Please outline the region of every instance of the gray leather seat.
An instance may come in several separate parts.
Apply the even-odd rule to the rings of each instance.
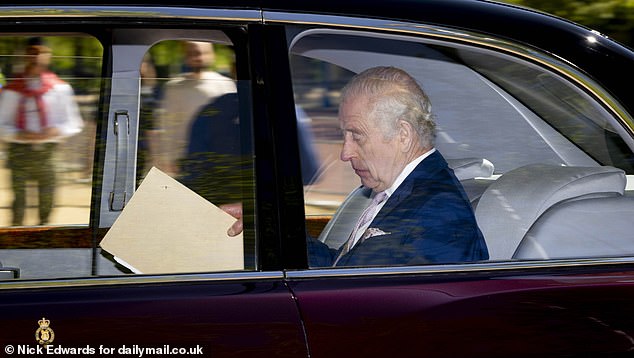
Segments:
[[[566,201],[552,207],[538,219],[528,232],[520,244],[513,257],[519,259],[542,259],[629,256],[634,255],[634,196],[620,196]]]
[[[538,238],[546,230],[559,230],[557,220],[566,215],[569,225],[584,219],[584,215],[579,214],[579,210],[586,210],[592,206],[601,203],[606,212],[599,215],[608,215],[612,202],[624,194],[626,178],[622,170],[611,167],[569,167],[537,164],[521,167],[507,172],[490,185],[482,195],[476,208],[476,217],[487,244],[491,260],[505,260],[513,258],[537,257],[538,245],[534,244],[543,241],[543,245],[561,236],[554,231],[543,238]],[[540,220],[540,218],[556,206],[562,213],[552,214],[554,218]],[[573,213],[566,214],[566,205],[561,205],[568,202],[577,209],[577,214]],[[564,245],[557,245],[562,256],[569,248]],[[530,230],[531,234],[524,245],[523,241]],[[630,206],[632,201],[628,200],[621,205]],[[533,225],[539,221],[539,225],[532,230]],[[580,201],[573,205],[572,200]],[[523,248],[518,251],[521,243]],[[630,212],[631,208],[623,212]],[[586,225],[592,226],[589,221]]]

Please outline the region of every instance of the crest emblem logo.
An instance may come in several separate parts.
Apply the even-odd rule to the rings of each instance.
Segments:
[[[54,333],[50,326],[50,321],[44,318],[38,321],[39,327],[35,333],[35,337],[38,343],[42,345],[47,345],[53,342],[54,338]]]

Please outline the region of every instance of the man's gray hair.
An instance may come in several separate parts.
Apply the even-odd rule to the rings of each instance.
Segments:
[[[436,126],[431,113],[431,102],[416,80],[403,70],[393,67],[375,67],[363,71],[352,78],[348,84],[342,89],[341,100],[342,104],[350,98],[360,96],[368,98],[369,104],[369,118],[386,130],[386,137],[391,138],[396,134],[398,121],[403,120],[409,123],[416,131],[419,137],[420,143],[423,148],[430,148],[434,146],[435,132]]]

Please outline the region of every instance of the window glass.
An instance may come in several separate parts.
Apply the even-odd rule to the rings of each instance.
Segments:
[[[84,277],[94,275],[114,275],[252,270],[255,266],[255,236],[253,226],[254,188],[251,131],[250,86],[249,81],[237,81],[233,45],[222,32],[213,31],[213,42],[193,42],[182,40],[166,40],[148,48],[143,57],[143,44],[133,49],[113,46],[115,80],[100,78],[102,49],[96,40],[87,36],[23,37],[0,38],[0,45],[6,45],[6,56],[0,57],[4,79],[0,100],[3,114],[15,86],[11,84],[24,69],[26,47],[33,41],[43,41],[52,51],[50,68],[60,80],[54,83],[70,93],[82,120],[79,129],[52,142],[52,159],[55,177],[55,200],[48,225],[88,224],[90,213],[92,161],[95,156],[95,132],[98,120],[108,120],[109,129],[120,112],[119,127],[106,131],[105,121],[102,127],[105,138],[97,157],[104,156],[104,177],[118,171],[120,163],[127,163],[121,172],[126,180],[136,173],[136,194],[122,198],[128,201],[123,210],[116,211],[120,218],[140,200],[137,195],[153,166],[182,184],[187,192],[183,203],[180,186],[175,197],[164,197],[153,192],[132,218],[133,225],[126,227],[117,219],[112,227],[76,232],[51,230],[39,231],[34,227],[6,228],[2,238],[11,237],[0,249],[0,279],[12,279],[17,271],[21,279]],[[175,210],[179,205],[201,207],[200,196],[217,206],[225,205],[230,212],[244,208],[244,232],[224,245],[208,238],[201,228],[211,222],[200,212],[187,216],[186,210]],[[11,226],[11,182],[8,145],[15,140],[14,120],[3,122],[2,172],[1,220]],[[214,249],[198,253],[203,256],[198,262],[210,263],[204,268],[183,268],[176,263],[184,257],[179,247],[191,241],[209,239]],[[29,177],[26,186],[27,195],[24,225],[38,225],[37,185]],[[167,241],[145,242],[140,248],[137,241],[145,230],[161,233],[161,227],[172,234]],[[125,252],[139,254],[150,262],[164,264],[160,271],[138,269],[138,259],[131,259]],[[98,113],[101,87],[106,91],[116,88],[109,98],[111,114]],[[106,238],[118,235],[123,245],[114,254],[104,249],[104,234]],[[179,219],[177,225],[166,224],[147,216],[157,211]],[[27,129],[41,123],[29,117],[36,107],[27,103]],[[138,64],[138,75],[129,70],[131,61]],[[125,160],[135,147],[137,161]],[[129,123],[128,136],[118,136],[125,125]],[[24,143],[38,149],[41,143]],[[125,148],[122,162],[118,150]],[[113,188],[104,186],[103,191],[109,193]],[[92,246],[95,233],[97,237],[96,248]],[[154,227],[142,224],[152,220]],[[224,233],[231,224],[223,224]]]
[[[49,36],[33,33],[18,35],[14,34],[0,37],[0,227],[3,245],[0,249],[0,279],[11,279],[17,274],[23,278],[49,278],[91,275],[92,267],[89,229],[93,166],[100,89],[102,85],[101,77],[103,48],[99,41],[91,36],[78,34]],[[73,230],[61,230],[63,226]]]
[[[363,181],[363,161],[343,145],[347,127],[338,120],[341,89],[355,74],[377,66],[392,66],[402,69],[417,81],[429,98],[436,127],[435,148],[444,158],[458,180],[486,243],[489,260],[541,259],[630,255],[634,250],[626,231],[634,229],[627,218],[634,212],[634,202],[626,189],[626,173],[631,170],[632,150],[618,120],[584,89],[564,77],[527,60],[480,48],[409,37],[334,30],[310,30],[294,39],[290,54],[296,103],[303,108],[310,119],[310,130],[321,168],[304,189],[309,235],[309,259],[315,252],[337,258],[352,247],[358,256],[367,256],[352,266],[427,264],[466,262],[459,259],[450,259],[440,246],[458,247],[455,233],[456,221],[447,221],[445,234],[434,235],[434,224],[445,222],[452,213],[441,215],[444,203],[427,212],[422,203],[430,198],[421,195],[416,218],[408,217],[390,198],[383,208],[388,207],[394,217],[380,211],[364,229],[370,240],[349,241],[350,235],[374,195],[371,190],[356,190]],[[589,211],[600,206],[606,210],[593,211],[593,217],[613,224],[609,240],[598,226],[589,224]],[[410,261],[412,252],[426,246],[415,243],[423,239],[437,241],[439,246]],[[332,266],[333,260],[325,264],[311,261],[314,267]],[[396,220],[401,226],[391,227],[388,220]],[[434,221],[423,223],[425,216],[434,217]],[[430,162],[425,158],[417,168]],[[362,112],[359,119],[371,114]],[[411,232],[403,234],[402,226]]]
[[[631,174],[634,169],[632,151],[618,133],[617,128],[611,121],[599,104],[594,101],[589,100],[587,95],[551,74],[538,69],[490,55],[471,51],[458,51],[458,56],[469,65],[524,103],[547,123],[599,163],[618,167]]]
[[[214,158],[206,158],[209,164],[221,162],[224,155],[240,155],[240,130],[238,118],[237,88],[235,79],[233,50],[225,45],[199,41],[164,41],[152,47],[145,57],[141,67],[142,85],[140,128],[140,149],[138,153],[138,174],[143,175],[147,170],[148,165],[152,165],[187,183],[199,181],[189,177],[200,171],[189,167],[189,161],[200,153],[216,153]],[[206,143],[201,143],[200,131],[192,130],[192,126],[202,126],[202,122],[211,123],[215,115],[228,117],[226,125],[233,125],[227,134],[212,130],[214,138],[205,138]],[[198,148],[205,145],[218,146],[213,148]],[[200,188],[199,192],[212,190]],[[223,165],[235,162],[231,160]],[[197,163],[203,158],[196,158]]]
[[[88,36],[34,36],[0,36],[0,83],[2,87],[0,94],[0,128],[2,139],[0,154],[0,189],[3,193],[0,197],[0,226],[18,226],[88,224],[89,218],[92,167],[98,98],[100,86],[102,47],[96,39]]]
[[[211,225],[212,218],[204,218],[210,212],[197,200],[201,198],[232,213],[243,207],[252,208],[254,195],[253,178],[253,156],[251,146],[251,127],[248,83],[239,83],[236,79],[235,55],[231,44],[226,42],[166,40],[153,45],[144,55],[140,65],[139,135],[136,166],[137,191],[132,199],[141,198],[163,200],[171,205],[158,208],[150,201],[144,201],[146,210],[159,216],[147,220],[161,226],[161,215],[166,215],[165,222],[175,217],[182,218],[164,231],[178,236],[180,240],[160,239],[156,241],[157,247],[150,249],[146,246],[137,248],[124,242],[118,252],[129,257],[119,257],[111,244],[102,247],[113,252],[112,260],[136,273],[158,273],[241,270],[254,268],[254,242],[252,224],[247,220],[244,233],[236,238],[226,239],[211,237],[201,239],[213,243],[213,247],[197,251],[203,256],[198,259],[190,257],[184,259],[182,250],[171,250],[169,245],[192,245],[205,234],[202,225]],[[167,196],[163,198],[159,192],[146,196],[141,192],[153,169],[176,180],[194,193],[177,197]],[[191,209],[192,205],[206,211],[183,218],[183,212]],[[145,237],[142,231],[128,231],[122,235]],[[128,204],[118,220],[135,206],[139,200]],[[138,258],[147,256],[156,251],[157,259]],[[231,225],[220,224],[224,234]],[[118,229],[119,223],[115,223],[109,234]],[[156,235],[165,236],[163,230]]]

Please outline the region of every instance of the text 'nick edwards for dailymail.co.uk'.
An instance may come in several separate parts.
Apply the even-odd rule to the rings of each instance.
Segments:
[[[24,355],[28,356],[37,355],[55,355],[59,356],[72,355],[78,355],[82,356],[86,355],[129,356],[141,357],[146,356],[158,356],[171,355],[190,356],[203,355],[204,351],[202,346],[198,345],[191,347],[175,347],[168,345],[149,347],[145,347],[137,345],[128,346],[124,345],[116,347],[100,345],[96,347],[89,345],[78,347],[73,347],[58,345],[31,345],[24,344],[20,345],[9,345],[5,346],[4,353],[8,355],[14,355],[19,356]]]

